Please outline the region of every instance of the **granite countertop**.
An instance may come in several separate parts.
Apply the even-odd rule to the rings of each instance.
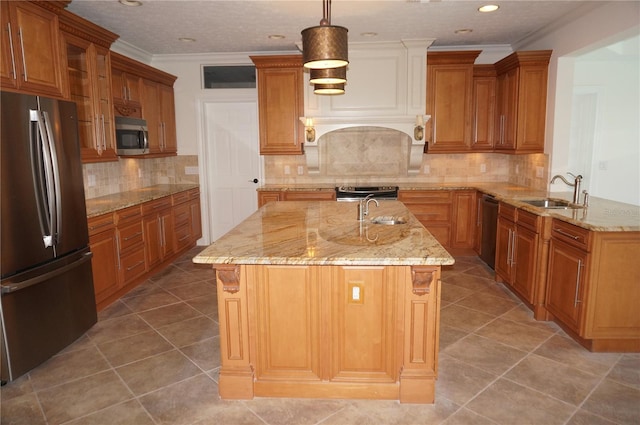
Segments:
[[[198,184],[161,184],[150,186],[129,191],[112,194],[99,197],[86,199],[86,205],[87,217],[90,218],[121,209],[129,207],[184,191],[200,187]]]
[[[593,231],[605,231],[609,232],[626,231],[640,231],[640,207],[633,205],[591,196],[588,208],[582,208],[562,210],[556,209],[546,209],[532,206],[521,201],[524,200],[550,198],[572,200],[573,192],[550,192],[543,190],[536,190],[523,186],[506,183],[469,182],[457,183],[415,183],[393,183],[403,190],[477,190],[487,194],[493,195],[496,199],[541,216],[550,216]],[[317,185],[297,185],[293,186],[279,185],[266,185],[257,189],[262,191],[303,190],[335,191],[335,184],[319,184]]]
[[[378,207],[370,202],[370,213],[363,223],[357,220],[357,203],[291,201],[268,203],[196,256],[192,261],[202,264],[276,264],[299,265],[449,265],[454,263],[454,259],[418,221],[400,201],[380,201]],[[402,217],[406,220],[405,224],[389,225],[372,223],[371,219],[380,216]]]

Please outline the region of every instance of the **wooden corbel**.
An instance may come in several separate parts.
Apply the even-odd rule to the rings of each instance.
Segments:
[[[222,283],[223,287],[223,291],[234,294],[240,290],[240,268],[238,265],[224,264],[218,264],[213,267],[216,271],[217,279]]]
[[[412,285],[413,287],[412,292],[417,295],[420,296],[430,293],[430,287],[432,283],[436,277],[436,271],[432,268],[423,268],[414,266],[411,270],[412,278]]]

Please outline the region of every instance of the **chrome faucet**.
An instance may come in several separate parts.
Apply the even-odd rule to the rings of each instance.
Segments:
[[[580,188],[581,182],[583,178],[582,175],[575,175],[571,173],[566,173],[570,176],[574,178],[574,183],[569,182],[566,178],[561,175],[557,175],[553,176],[550,183],[553,184],[558,178],[562,180],[567,185],[574,188],[573,197],[573,204],[577,204],[579,200]]]
[[[372,200],[376,205],[376,206],[380,206],[377,200],[373,198],[373,194],[370,194],[366,196],[366,197],[359,201],[358,208],[358,220],[360,221],[364,221],[364,217],[369,214],[369,204]]]

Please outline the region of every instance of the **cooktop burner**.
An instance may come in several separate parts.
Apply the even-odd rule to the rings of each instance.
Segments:
[[[341,186],[335,188],[336,192],[336,199],[339,201],[356,201],[364,198],[370,195],[375,198],[380,199],[397,199],[398,187],[396,186]]]

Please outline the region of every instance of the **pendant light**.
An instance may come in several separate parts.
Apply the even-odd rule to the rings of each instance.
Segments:
[[[310,83],[315,84],[335,84],[344,83],[347,81],[346,76],[346,66],[344,67],[333,68],[317,69],[310,69]]]
[[[337,84],[314,84],[314,93],[321,95],[336,95],[345,93],[345,83],[339,83]]]
[[[311,69],[317,69],[345,67],[348,63],[348,32],[347,28],[331,25],[331,0],[323,0],[323,17],[318,26],[310,27],[301,31],[302,38],[304,67]]]

